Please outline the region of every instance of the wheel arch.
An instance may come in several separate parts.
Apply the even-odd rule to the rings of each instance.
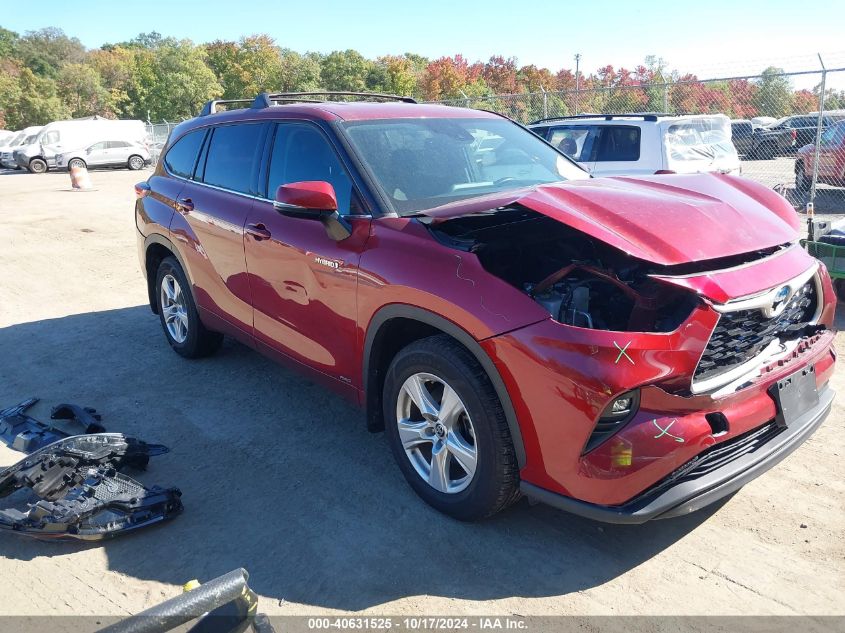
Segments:
[[[510,432],[519,468],[524,467],[526,459],[523,440],[517,417],[506,386],[493,362],[475,338],[461,327],[441,316],[419,307],[403,304],[390,304],[379,309],[371,319],[364,339],[362,378],[368,429],[374,432],[384,429],[382,398],[385,370],[397,351],[414,340],[437,334],[448,334],[472,354],[486,372],[502,405]]]
[[[144,246],[145,252],[145,269],[147,284],[149,305],[153,314],[158,314],[157,303],[155,293],[156,274],[161,261],[168,256],[174,257],[179,263],[192,287],[194,284],[189,270],[174,244],[164,236],[155,233],[146,237]],[[189,290],[193,291],[191,286]]]

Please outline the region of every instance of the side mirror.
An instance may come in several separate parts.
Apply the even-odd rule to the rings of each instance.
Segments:
[[[347,221],[339,215],[337,199],[333,186],[325,181],[303,181],[280,185],[277,189],[275,195],[274,208],[280,213],[288,217],[303,219],[319,220],[324,226],[328,235],[338,241],[345,239],[351,235],[351,227]]]

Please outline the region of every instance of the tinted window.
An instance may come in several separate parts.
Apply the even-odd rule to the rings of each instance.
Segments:
[[[752,126],[750,123],[746,123],[731,123],[732,135],[735,138],[740,138],[750,136],[752,133]]]
[[[640,128],[633,126],[601,126],[599,136],[598,147],[594,161],[600,162],[623,161],[638,161],[640,154]]]
[[[197,130],[187,134],[179,139],[168,151],[164,159],[165,165],[170,172],[178,176],[189,178],[192,176],[194,168],[205,134],[205,130]]]
[[[283,184],[305,181],[326,181],[333,185],[338,202],[338,213],[349,214],[352,197],[352,183],[335,152],[321,132],[311,125],[303,124],[279,124],[276,129],[270,165],[268,181],[268,198],[274,198],[277,187]]]
[[[254,193],[251,183],[255,165],[261,150],[260,144],[262,125],[256,123],[221,126],[213,130],[206,158],[204,174],[202,179],[205,183],[244,193]]]
[[[578,161],[590,162],[598,129],[597,126],[575,125],[555,126],[549,139],[550,143],[572,159]]]
[[[123,141],[109,141],[108,144],[108,148],[112,149],[125,148],[129,147],[131,145],[127,142]]]

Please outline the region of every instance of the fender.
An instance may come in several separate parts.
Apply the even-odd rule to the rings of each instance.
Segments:
[[[417,321],[431,326],[453,337],[472,353],[487,374],[502,405],[513,443],[519,468],[523,468],[526,461],[525,451],[521,432],[515,411],[505,385],[493,362],[476,340],[466,331],[454,323],[432,312],[415,306],[404,304],[390,304],[379,309],[371,319],[366,333],[363,351],[363,362],[362,375],[368,424],[372,427],[376,416],[381,416],[381,394],[375,389],[370,389],[370,384],[375,377],[371,372],[370,361],[376,336],[383,325],[394,318],[403,318]]]
[[[177,260],[188,279],[193,294],[193,279],[190,271],[180,252],[173,243],[166,237],[158,233],[152,233],[145,238],[144,245],[144,253],[145,257],[144,261],[143,272],[147,278],[148,296],[150,307],[153,313],[157,314],[154,286],[155,279],[150,277],[147,273],[146,266],[146,254],[152,244],[158,244],[169,250]]]

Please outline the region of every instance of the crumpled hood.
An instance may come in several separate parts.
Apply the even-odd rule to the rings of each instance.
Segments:
[[[643,260],[662,265],[672,265],[737,255],[796,241],[800,224],[797,214],[783,197],[762,185],[740,177],[717,174],[601,178],[552,184],[453,203],[423,212],[437,223],[449,218],[485,212],[501,207],[519,205],[548,216]]]

